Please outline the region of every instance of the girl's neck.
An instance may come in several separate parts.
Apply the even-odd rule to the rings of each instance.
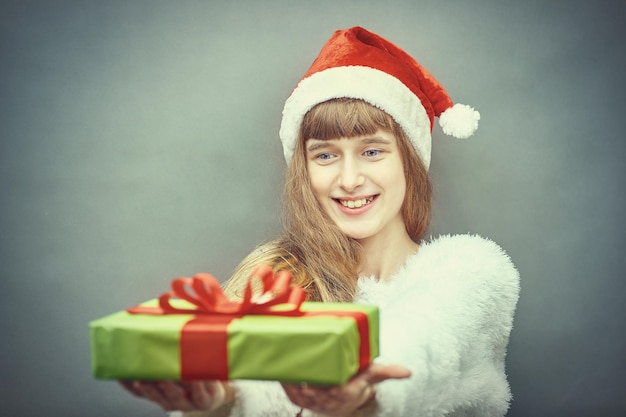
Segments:
[[[359,269],[359,276],[376,277],[382,281],[386,281],[398,271],[405,263],[407,258],[418,251],[419,245],[412,240],[406,232],[398,236],[396,236],[392,239],[381,239],[361,240],[362,254],[361,263]]]

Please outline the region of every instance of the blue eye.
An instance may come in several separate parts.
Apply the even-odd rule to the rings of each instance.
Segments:
[[[315,160],[320,164],[324,164],[331,163],[335,157],[335,154],[328,152],[324,152],[319,154],[315,155]]]
[[[364,152],[364,156],[369,157],[376,157],[380,155],[382,151],[377,149],[369,149]]]

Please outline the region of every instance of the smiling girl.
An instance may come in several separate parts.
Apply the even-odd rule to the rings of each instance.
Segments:
[[[252,270],[259,264],[270,264],[275,271],[287,269],[293,273],[296,284],[305,288],[309,301],[370,303],[379,306],[381,315],[381,355],[373,364],[340,387],[295,386],[263,381],[148,382],[138,381],[123,383],[130,392],[158,403],[164,410],[178,410],[187,416],[504,416],[511,397],[505,373],[505,355],[519,291],[519,276],[507,255],[492,241],[476,236],[463,235],[424,240],[431,213],[431,185],[428,175],[433,119],[438,116],[444,132],[460,138],[470,136],[477,127],[478,113],[466,106],[454,105],[445,91],[423,67],[392,43],[364,29],[357,27],[335,32],[285,104],[280,136],[288,166],[284,197],[285,233],[280,237],[255,249],[240,265],[226,285],[227,294],[238,298]]]

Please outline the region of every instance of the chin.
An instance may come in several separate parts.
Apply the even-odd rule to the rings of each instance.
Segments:
[[[348,237],[355,240],[362,240],[371,237],[371,234],[367,233],[363,233],[363,231],[357,231],[359,232],[343,230],[342,228],[342,232]]]

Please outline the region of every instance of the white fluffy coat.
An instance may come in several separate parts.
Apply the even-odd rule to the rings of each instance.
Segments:
[[[410,369],[413,376],[404,380],[388,380],[377,385],[376,407],[359,412],[354,416],[383,417],[467,417],[472,416],[493,417],[506,415],[511,396],[505,372],[505,355],[519,293],[519,275],[509,258],[499,246],[492,241],[476,236],[459,235],[441,237],[430,242],[423,243],[417,253],[409,257],[404,267],[385,283],[373,278],[363,277],[359,279],[356,302],[374,304],[380,306],[381,354],[375,361],[384,364],[398,364]],[[253,381],[237,381],[238,395],[234,406],[217,413],[173,413],[171,416],[294,417],[300,409],[290,403],[280,385],[275,382]],[[305,410],[303,416],[317,416]]]

